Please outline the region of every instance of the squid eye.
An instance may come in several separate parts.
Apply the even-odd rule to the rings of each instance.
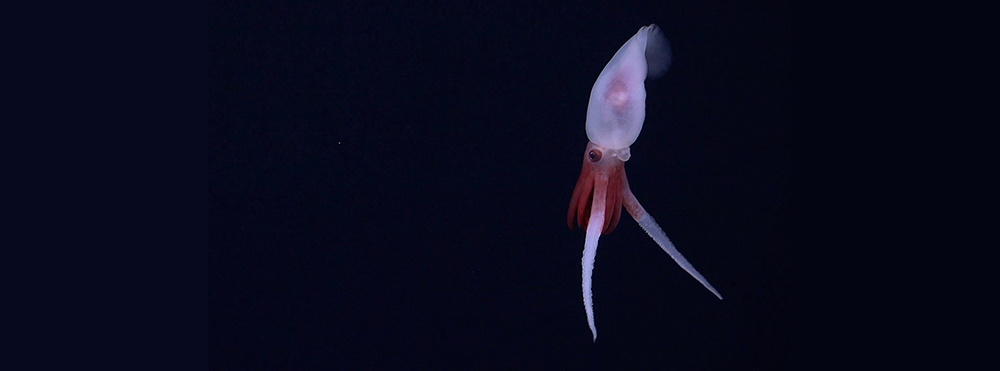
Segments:
[[[589,159],[593,162],[597,162],[601,160],[602,156],[602,154],[600,150],[593,150],[589,151],[588,155]]]

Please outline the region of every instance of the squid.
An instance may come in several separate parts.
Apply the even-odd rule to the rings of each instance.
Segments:
[[[645,117],[645,92],[644,81],[662,76],[668,68],[672,57],[669,43],[657,25],[653,24],[641,28],[620,48],[601,72],[591,91],[586,119],[586,130],[589,142],[584,152],[582,169],[572,195],[567,216],[567,224],[571,230],[577,225],[586,230],[582,263],[582,281],[583,301],[588,323],[595,343],[597,336],[593,308],[592,279],[599,237],[612,231],[618,224],[623,206],[650,237],[685,271],[721,300],[722,296],[693,266],[676,248],[657,223],[647,212],[631,192],[623,164],[630,158],[630,148],[640,133]]]

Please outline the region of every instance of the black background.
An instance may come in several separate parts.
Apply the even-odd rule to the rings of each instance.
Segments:
[[[331,369],[436,367],[453,366],[464,368],[779,369],[788,367],[791,75],[790,4],[730,1],[569,3],[524,2],[386,3],[364,1],[353,3],[210,3],[209,218],[209,368],[214,369]],[[565,214],[587,141],[584,124],[591,85],[615,51],[643,25],[658,23],[673,46],[673,65],[663,78],[647,81],[647,119],[626,166],[633,192],[681,251],[726,299],[721,302],[683,271],[628,217],[600,242],[594,276],[595,315],[600,337],[592,343],[580,290],[583,231],[566,229]]]

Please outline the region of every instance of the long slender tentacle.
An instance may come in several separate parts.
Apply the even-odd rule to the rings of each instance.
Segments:
[[[721,300],[723,299],[719,293],[693,266],[676,248],[656,222],[645,210],[640,204],[628,187],[627,179],[624,183],[624,204],[627,210],[652,239],[683,269]]]
[[[597,332],[594,317],[592,291],[592,279],[595,259],[597,251],[598,241],[604,226],[607,183],[607,179],[599,179],[595,182],[594,193],[590,216],[587,226],[585,241],[585,246],[582,261],[583,280],[582,285],[583,297],[588,323],[593,335],[593,339],[596,343]]]

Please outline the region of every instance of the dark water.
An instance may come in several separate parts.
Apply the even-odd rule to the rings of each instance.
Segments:
[[[210,4],[209,247],[208,366],[210,370],[435,368],[783,369],[789,367],[789,312],[791,125],[791,12],[789,3],[699,1],[591,4],[530,2],[384,3],[368,2],[323,4],[271,3]],[[647,120],[626,167],[633,192],[686,256],[726,299],[720,302],[665,255],[628,215],[600,244],[593,281],[598,340],[592,343],[580,293],[583,232],[565,227],[566,211],[587,141],[584,125],[590,87],[614,52],[644,24],[658,23],[673,47],[673,65],[663,78],[647,82]]]

